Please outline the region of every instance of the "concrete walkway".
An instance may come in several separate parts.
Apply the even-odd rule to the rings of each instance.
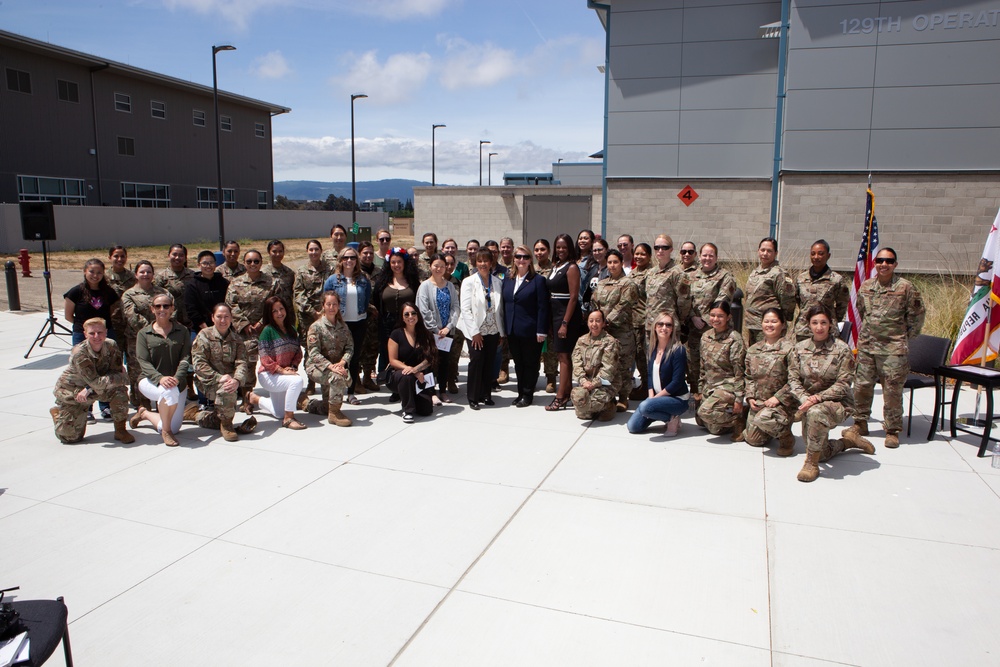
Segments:
[[[20,584],[19,599],[66,597],[76,664],[101,666],[216,665],[476,666],[679,665],[995,665],[1000,663],[1000,471],[976,456],[975,437],[924,442],[934,392],[919,391],[913,433],[897,450],[886,450],[874,427],[875,457],[854,452],[835,458],[812,485],[796,482],[804,446],[790,459],[704,432],[686,418],[679,438],[627,434],[621,413],[612,423],[580,423],[572,413],[508,407],[515,394],[503,390],[495,407],[472,413],[462,398],[431,417],[406,426],[384,392],[363,397],[364,406],[346,409],[356,425],[342,430],[308,415],[306,432],[287,431],[265,416],[256,432],[230,445],[209,431],[185,425],[178,448],[167,449],[147,424],[130,447],[114,442],[109,422],[91,426],[84,444],[62,445],[54,437],[49,416],[54,381],[67,359],[68,345],[57,339],[23,358],[45,315],[0,313],[0,588]],[[971,409],[973,392],[965,392],[961,412]]]

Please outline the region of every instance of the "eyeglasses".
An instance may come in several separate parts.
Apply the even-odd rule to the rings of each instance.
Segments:
[[[378,238],[378,242],[381,243],[387,243],[391,242],[391,238],[389,237],[386,237],[382,238]]]
[[[355,256],[344,256],[342,257],[343,261],[357,261],[358,258]]]
[[[412,317],[417,317],[417,313],[414,311],[408,311],[410,312],[405,312],[401,315],[405,318]]]
[[[693,249],[682,249],[678,252],[683,255],[694,255],[696,251]]]
[[[532,256],[525,254],[516,254],[515,253],[514,258],[518,260],[530,260]]]
[[[657,322],[656,324],[655,322],[655,327],[660,328],[673,328],[674,325],[672,323],[662,322]]]
[[[631,244],[630,244],[626,242],[625,243],[621,243],[617,244],[617,247],[620,248],[625,248],[630,247]]]
[[[672,249],[672,245],[654,245],[654,250],[658,251],[663,250],[670,250]],[[681,253],[683,254],[686,252],[682,250]]]
[[[155,310],[166,309],[172,308],[172,304],[152,304],[151,308]]]
[[[892,258],[875,258],[874,263],[877,264],[895,264],[896,260]]]
[[[244,262],[248,265],[252,265],[261,264],[263,260],[259,259],[249,259]]]

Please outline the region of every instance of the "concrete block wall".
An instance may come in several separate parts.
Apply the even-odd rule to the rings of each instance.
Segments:
[[[497,240],[508,235],[520,244],[524,237],[524,197],[534,195],[591,196],[591,227],[599,231],[601,224],[601,187],[534,186],[522,187],[491,186],[481,187],[438,187],[414,187],[414,235],[417,242],[425,232],[435,232],[441,240],[453,237],[462,249],[470,238],[477,238],[481,243],[490,239]]]

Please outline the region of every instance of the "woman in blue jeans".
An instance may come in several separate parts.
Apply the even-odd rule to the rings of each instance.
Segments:
[[[686,353],[679,341],[679,332],[673,316],[665,312],[657,317],[653,325],[654,338],[650,346],[648,362],[648,397],[641,402],[627,423],[629,433],[641,433],[654,421],[666,421],[664,435],[670,438],[677,435],[680,423],[680,416],[688,409],[689,391],[685,380],[687,369]]]

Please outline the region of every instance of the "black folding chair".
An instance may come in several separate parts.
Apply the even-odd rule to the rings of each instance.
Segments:
[[[909,407],[907,421],[907,437],[910,436],[914,398],[913,394],[915,389],[935,387],[934,369],[945,364],[951,343],[950,339],[924,335],[920,335],[909,341],[909,351],[908,356],[910,367],[910,371],[904,383],[904,389],[910,389]]]

